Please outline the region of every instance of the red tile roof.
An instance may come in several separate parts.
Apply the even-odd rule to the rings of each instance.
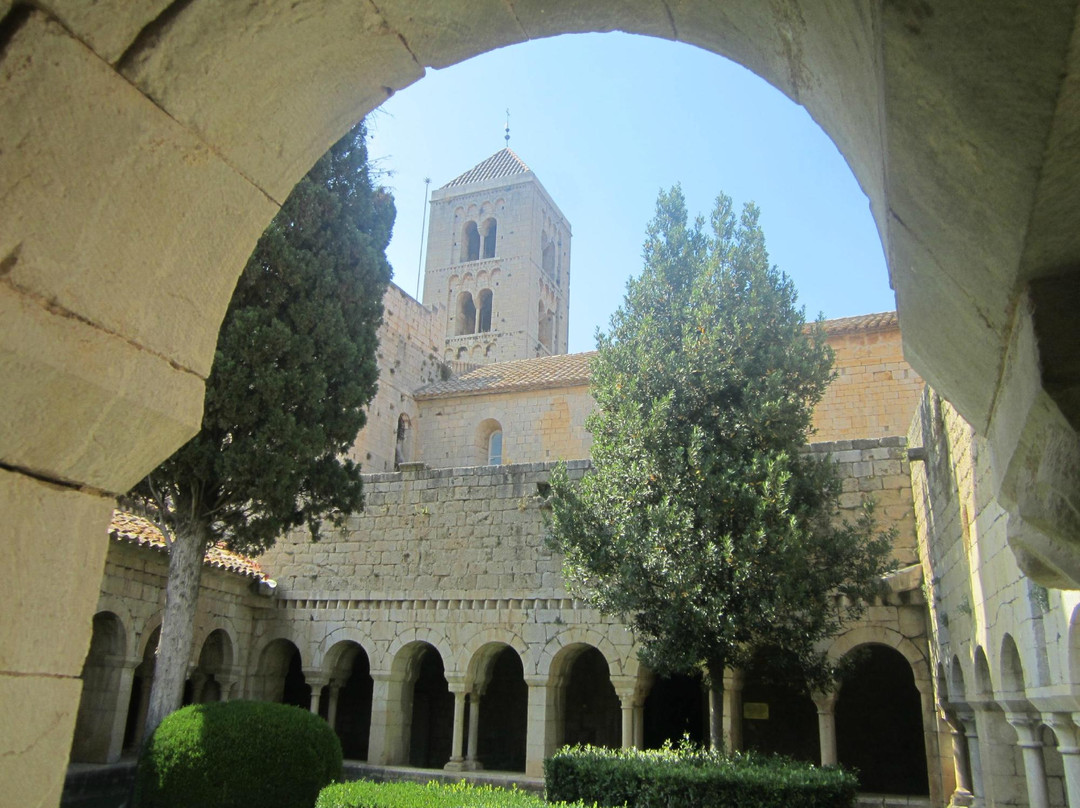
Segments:
[[[145,518],[120,510],[114,510],[109,532],[112,539],[163,550],[167,550],[164,538],[158,527]],[[255,560],[226,549],[222,542],[209,547],[204,557],[204,563],[214,568],[260,580],[268,578]]]
[[[589,381],[589,362],[596,352],[590,352],[545,357],[488,364],[449,379],[431,384],[419,389],[414,396],[417,400],[446,396],[479,395],[485,393],[586,385]]]
[[[502,178],[531,172],[529,168],[510,148],[504,148],[443,186],[441,188],[447,188],[460,186],[492,179]]]
[[[587,385],[589,381],[589,363],[596,351],[489,364],[423,387],[416,391],[415,396],[418,400],[446,397],[477,395],[491,393]],[[886,330],[899,327],[896,312],[885,312],[824,321],[823,326],[827,336],[861,332]]]
[[[825,320],[823,324],[826,334],[843,334],[864,331],[872,331],[892,329],[900,327],[896,311],[890,311],[829,320]]]

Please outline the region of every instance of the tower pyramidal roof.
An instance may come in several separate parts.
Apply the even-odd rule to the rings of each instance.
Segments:
[[[526,173],[530,173],[531,169],[510,148],[504,148],[441,187],[448,188],[466,185],[487,180],[503,178]]]

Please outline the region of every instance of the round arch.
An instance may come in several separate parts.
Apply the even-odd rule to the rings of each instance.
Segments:
[[[835,664],[853,650],[863,645],[884,645],[900,653],[907,661],[913,674],[916,686],[922,692],[930,692],[932,685],[929,661],[913,642],[896,631],[882,626],[865,625],[860,626],[837,637],[830,646],[827,653],[830,661]]]
[[[521,660],[524,671],[532,670],[529,646],[518,633],[497,628],[484,628],[470,635],[460,643],[459,651],[453,661],[455,671],[463,673],[467,682],[472,682],[477,676],[482,674],[484,666],[505,647],[511,648]]]
[[[609,667],[612,676],[637,677],[639,665],[636,657],[632,653],[624,658],[606,636],[594,629],[583,627],[572,627],[557,634],[549,640],[537,656],[535,674],[551,678],[562,673],[562,667],[586,646],[592,646],[602,654]]]

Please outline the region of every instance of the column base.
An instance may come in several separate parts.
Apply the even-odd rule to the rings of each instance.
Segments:
[[[469,771],[466,767],[467,763],[464,759],[459,758],[457,759],[452,758],[443,767],[444,771],[458,772]]]
[[[973,794],[965,789],[958,788],[953,793],[949,803],[949,808],[972,808],[976,802]]]

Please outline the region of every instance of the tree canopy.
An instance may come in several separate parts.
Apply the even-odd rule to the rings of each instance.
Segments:
[[[642,660],[659,673],[703,670],[717,691],[724,668],[745,666],[757,649],[776,645],[795,657],[810,680],[828,676],[817,644],[856,615],[888,566],[890,536],[875,530],[869,512],[849,522],[838,518],[839,483],[833,462],[806,453],[814,409],[833,377],[832,354],[820,323],[807,326],[791,280],[769,263],[757,208],[749,203],[737,217],[728,196],[718,197],[708,231],[700,218],[690,223],[680,187],[660,194],[643,249],[643,274],[628,283],[626,298],[599,339],[590,382],[598,406],[586,423],[593,437],[591,471],[575,482],[560,468],[552,476],[550,538],[564,554],[564,572],[580,593],[606,613],[624,615],[641,645]]]
[[[236,550],[254,554],[270,546],[282,532],[306,524],[316,539],[324,518],[336,523],[363,506],[360,466],[345,456],[365,422],[365,408],[377,388],[376,331],[382,318],[382,300],[391,272],[385,254],[395,215],[392,197],[374,184],[368,163],[363,122],[331,148],[296,186],[258,242],[241,275],[221,327],[212,370],[207,382],[201,431],[138,484],[130,496],[152,513],[170,543],[170,573],[155,690],[167,665],[180,665],[180,678],[165,685],[170,691],[158,714],[152,713],[161,693],[153,694],[149,728],[178,705],[190,649],[175,648],[186,620],[189,635],[202,557],[208,543],[223,539]],[[189,602],[190,616],[177,613],[181,601]]]

